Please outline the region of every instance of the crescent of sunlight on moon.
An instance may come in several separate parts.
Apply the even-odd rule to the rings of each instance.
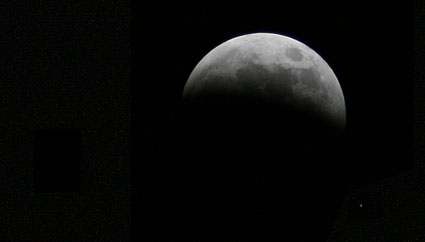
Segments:
[[[346,121],[346,113],[344,97],[341,87],[333,71],[320,55],[304,44],[294,39],[281,35],[270,33],[255,33],[241,36],[226,41],[209,52],[196,66],[190,75],[183,91],[183,98],[199,97],[212,94],[254,97],[273,102],[305,112],[317,115],[336,127],[344,129]]]

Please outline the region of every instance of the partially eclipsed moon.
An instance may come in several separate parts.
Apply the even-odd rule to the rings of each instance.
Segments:
[[[183,98],[197,98],[205,96],[229,96],[255,98],[271,102],[307,113],[312,114],[341,129],[345,128],[346,116],[345,103],[343,93],[339,83],[334,73],[327,63],[313,50],[299,41],[282,35],[267,33],[255,33],[234,38],[225,42],[212,50],[199,62],[192,72],[185,86],[183,93]]]

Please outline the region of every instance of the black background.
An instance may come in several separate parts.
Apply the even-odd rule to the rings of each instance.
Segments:
[[[142,19],[147,23],[143,40],[143,57],[145,65],[142,100],[144,158],[146,156],[146,183],[149,218],[158,241],[165,240],[233,240],[254,241],[267,238],[271,240],[304,236],[306,240],[325,240],[346,191],[411,169],[413,165],[414,118],[413,113],[414,78],[413,73],[413,7],[410,2],[380,4],[362,1],[349,3],[315,4],[305,2],[297,4],[284,2],[276,3],[229,5],[163,6]],[[249,148],[238,145],[217,155],[217,147],[210,144],[226,143],[226,138],[218,136],[203,137],[205,126],[198,130],[190,129],[190,118],[184,117],[180,100],[184,85],[191,72],[200,59],[216,46],[233,37],[254,32],[269,32],[282,34],[296,39],[308,45],[323,57],[333,69],[343,89],[347,111],[347,129],[342,142],[332,149],[319,143],[317,149],[333,153],[330,171],[328,167],[317,170],[320,174],[313,174],[307,166],[299,173],[287,174],[285,160],[291,160],[294,154],[283,148],[292,141],[270,136],[267,144],[278,143],[284,144],[280,151],[266,157],[257,156],[249,157]],[[306,163],[314,163],[315,154],[305,155]],[[241,165],[246,167],[247,172],[237,172]],[[258,145],[258,149],[265,151],[265,146]],[[215,127],[212,120],[207,127]],[[201,139],[194,141],[190,139],[194,136]],[[209,134],[221,131],[217,128]],[[317,163],[309,168],[316,169]]]
[[[2,54],[0,68],[0,178],[0,232],[2,241],[130,241],[131,201],[130,150],[131,50],[130,5],[128,1],[91,1],[87,2],[53,1],[1,2],[0,47]],[[57,130],[77,130],[81,133],[80,141]],[[37,135],[43,130],[53,135],[41,137]],[[69,171],[79,166],[78,172]],[[71,145],[59,152],[66,144]],[[74,153],[71,148],[81,149]],[[37,176],[42,175],[41,183]],[[47,175],[53,175],[51,181]]]
[[[129,1],[51,2],[32,2],[2,3],[1,40],[3,55],[1,59],[0,152],[0,215],[0,230],[3,240],[30,241],[129,241],[132,229],[135,240],[147,234],[153,235],[156,241],[195,241],[275,240],[302,235],[301,240],[325,240],[346,188],[360,186],[401,172],[412,166],[412,107],[413,103],[412,60],[413,35],[411,10],[408,2],[398,3],[342,2],[338,4],[269,2],[222,5],[218,3],[173,4],[162,2],[155,5],[140,3],[130,6]],[[201,58],[219,44],[235,36],[259,31],[276,32],[298,39],[317,51],[331,66],[339,79],[346,98],[348,126],[344,150],[335,153],[344,171],[311,188],[327,188],[336,179],[346,176],[341,185],[327,189],[308,190],[286,203],[278,184],[268,189],[251,181],[241,190],[224,189],[227,183],[218,183],[213,193],[214,184],[207,181],[215,174],[198,172],[209,154],[198,157],[200,167],[193,167],[194,155],[204,154],[203,150],[191,152],[181,125],[180,98],[185,83],[190,73]],[[81,191],[77,193],[39,193],[34,188],[34,135],[39,129],[81,129]],[[423,69],[417,68],[416,108],[417,132],[416,158],[423,159]],[[423,29],[417,27],[417,49],[416,60],[423,65]],[[372,216],[380,216],[380,208],[352,215],[358,220]],[[265,169],[261,171],[275,171],[275,176],[256,176],[264,181],[279,179],[277,175],[282,169]],[[407,198],[414,201],[417,195],[406,188]],[[367,196],[372,205],[384,199]],[[140,226],[138,221],[146,219],[149,227]],[[296,191],[301,182],[295,179],[292,183]],[[353,203],[364,202],[361,194]],[[396,195],[392,200],[397,202],[404,199]],[[423,5],[417,15],[423,17]],[[227,182],[233,176],[231,172],[226,176]],[[314,220],[309,212],[319,215]],[[411,208],[412,214],[418,215],[417,210]],[[130,222],[132,210],[135,223]]]
[[[49,129],[44,130],[37,130],[34,134],[34,159],[33,163],[34,175],[34,191],[39,192],[81,192],[81,131],[76,129],[61,130]]]

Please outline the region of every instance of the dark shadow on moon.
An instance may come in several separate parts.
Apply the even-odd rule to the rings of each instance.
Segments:
[[[241,155],[231,162],[237,162],[245,155],[245,151],[251,152],[250,158],[255,157],[267,163],[275,155],[295,158],[299,160],[307,159],[311,166],[316,166],[314,160],[320,157],[319,153],[323,154],[328,152],[329,148],[336,145],[337,141],[343,134],[337,129],[329,125],[327,121],[311,113],[306,113],[295,107],[278,103],[273,100],[264,99],[260,96],[243,96],[227,95],[223,91],[221,96],[216,93],[205,93],[202,98],[185,99],[183,112],[185,128],[192,137],[195,146],[200,150],[213,150],[217,152],[232,150],[232,154]],[[288,161],[287,165],[296,169],[301,168],[298,163]]]
[[[323,227],[322,231],[328,231],[331,221],[327,222],[322,219],[337,211],[332,211],[332,201],[328,201],[325,194],[334,192],[335,187],[342,182],[335,178],[335,172],[340,174],[343,154],[342,142],[344,138],[341,133],[333,132],[329,127],[308,115],[300,112],[296,109],[286,108],[273,102],[253,97],[214,96],[208,98],[185,100],[183,105],[180,137],[185,137],[189,140],[187,149],[182,156],[184,159],[180,161],[190,168],[179,175],[188,181],[182,185],[187,191],[188,197],[206,197],[205,203],[196,205],[202,207],[212,205],[198,220],[204,221],[207,217],[213,221],[222,216],[227,218],[235,213],[234,220],[244,229],[240,232],[249,237],[245,241],[253,241],[263,236],[278,238],[283,234],[301,233],[301,229]],[[229,220],[210,226],[227,226],[233,220]],[[267,235],[256,235],[254,231],[268,231]],[[185,216],[194,216],[196,221],[197,211],[190,214],[185,212]],[[258,214],[254,211],[259,208],[263,209]],[[194,207],[188,207],[186,211],[191,211]],[[324,198],[319,198],[316,194],[320,194]],[[272,225],[268,221],[275,221]]]

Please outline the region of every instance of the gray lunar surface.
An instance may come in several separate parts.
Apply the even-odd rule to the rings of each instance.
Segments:
[[[328,64],[313,50],[304,44],[294,39],[281,35],[269,33],[256,33],[241,36],[231,39],[218,46],[208,53],[196,66],[190,75],[183,91],[183,98],[189,98],[207,96],[221,96],[250,97],[257,98],[319,116],[334,126],[344,129],[346,121],[345,101],[341,87],[334,73]]]

